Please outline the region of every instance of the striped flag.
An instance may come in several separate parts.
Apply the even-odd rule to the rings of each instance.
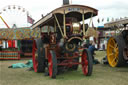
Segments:
[[[104,22],[104,18],[102,18],[102,22]]]
[[[109,18],[107,18],[107,22],[109,22]]]
[[[98,17],[97,22],[100,23],[100,19]]]
[[[112,21],[113,23],[114,19],[113,17],[111,21]]]
[[[33,24],[35,20],[33,19],[27,14],[27,22],[31,24]]]

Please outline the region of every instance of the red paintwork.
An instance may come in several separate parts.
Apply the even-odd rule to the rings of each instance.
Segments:
[[[36,42],[34,40],[32,53],[33,58],[32,56],[33,63],[33,67],[35,72],[37,72],[38,63],[35,57],[35,53],[37,49],[36,46]]]
[[[81,59],[82,57],[81,61],[82,59],[82,70],[85,76],[86,74],[87,76],[88,70],[88,63],[87,56],[86,52],[83,51],[82,55]]]
[[[5,53],[6,55],[1,56],[0,60],[19,60],[20,58],[20,51],[0,51],[0,53]],[[18,55],[7,55],[7,53],[18,53]],[[9,59],[9,57],[10,57],[10,58]],[[12,57],[13,57],[13,58],[12,59]]]
[[[48,59],[49,67],[48,66],[49,70],[49,76],[52,77],[53,73],[52,74],[53,70],[53,65],[51,53],[49,51],[48,55]]]
[[[56,65],[60,65],[67,66],[69,67],[71,65],[83,64],[80,62],[70,62],[68,63],[60,63]],[[68,60],[67,59],[67,61],[68,61]]]

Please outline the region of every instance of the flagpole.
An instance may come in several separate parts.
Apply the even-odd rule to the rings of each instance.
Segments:
[[[28,26],[28,17],[29,13],[27,11],[27,28]]]

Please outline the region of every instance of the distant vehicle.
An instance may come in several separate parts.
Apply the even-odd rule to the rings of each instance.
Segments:
[[[107,43],[107,56],[108,62],[111,67],[118,67],[126,65],[128,60],[128,18],[126,18],[112,22],[108,23],[105,24],[106,27],[114,28],[116,34],[115,35],[115,36],[110,37]],[[116,32],[117,28],[119,32],[116,33]]]

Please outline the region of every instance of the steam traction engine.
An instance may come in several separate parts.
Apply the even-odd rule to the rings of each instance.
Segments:
[[[106,22],[105,27],[108,27],[115,30],[115,34],[116,34],[115,36],[111,36],[108,41],[107,44],[107,56],[108,62],[111,67],[119,67],[127,65],[128,61],[128,18],[126,18],[112,22],[107,23]],[[117,32],[118,30],[118,34]]]
[[[77,70],[79,64],[83,65],[82,66],[82,70],[84,74],[84,75],[89,76],[92,74],[93,65],[92,58],[89,51],[81,45],[86,38],[86,31],[87,27],[84,23],[84,20],[87,19],[92,18],[92,17],[97,15],[97,10],[93,8],[85,6],[79,5],[66,5],[64,6],[63,6],[54,10],[35,23],[32,27],[34,29],[40,29],[41,37],[42,38],[35,39],[33,46],[33,63],[34,71],[37,72],[45,72],[46,69],[44,68],[48,67],[49,75],[51,78],[55,78],[58,72],[59,71],[65,69],[70,69]],[[80,22],[83,22],[83,24],[80,24]]]

